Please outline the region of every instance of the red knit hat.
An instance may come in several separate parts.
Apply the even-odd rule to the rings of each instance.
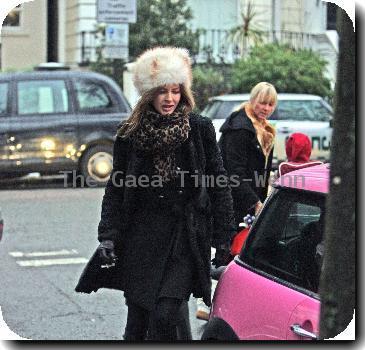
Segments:
[[[302,133],[293,133],[286,142],[286,154],[289,162],[299,162],[297,163],[307,162],[310,160],[311,152],[312,147],[311,142],[308,136]]]

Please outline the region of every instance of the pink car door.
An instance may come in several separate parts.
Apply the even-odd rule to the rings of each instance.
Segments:
[[[323,233],[324,195],[319,195],[308,192],[287,191],[276,191],[262,212],[251,230],[243,250],[227,268],[220,278],[215,294],[211,318],[220,318],[230,326],[239,339],[246,340],[306,340],[315,339],[319,333],[319,323],[320,301],[317,293],[320,269],[319,261],[316,256],[316,247],[321,242]]]
[[[292,289],[293,286],[286,286],[272,279],[268,276],[262,276],[246,267],[238,257],[229,266],[222,276],[216,289],[211,316],[223,319],[231,326],[238,337],[243,340],[300,340],[311,339],[319,334],[319,311],[320,305],[319,300]],[[245,287],[241,284],[245,280]]]
[[[296,306],[290,318],[289,323],[287,338],[289,340],[316,339],[319,334],[319,325],[320,305],[319,301],[311,298],[306,298]]]

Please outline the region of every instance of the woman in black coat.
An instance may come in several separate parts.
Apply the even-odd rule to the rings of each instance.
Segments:
[[[148,339],[168,341],[176,339],[176,316],[181,305],[192,293],[196,297],[203,297],[206,304],[210,306],[210,262],[211,246],[217,247],[216,260],[217,265],[225,264],[229,256],[229,242],[235,231],[231,192],[216,141],[214,128],[211,121],[191,112],[194,102],[191,90],[191,63],[187,51],[179,48],[159,47],[145,52],[137,59],[134,71],[134,83],[142,96],[128,120],[118,131],[114,147],[113,171],[106,187],[98,231],[99,247],[84,271],[77,286],[76,291],[89,293],[103,287],[123,290],[128,306],[128,314],[124,340],[145,340],[148,332]],[[100,270],[100,261],[108,266],[116,265],[107,269]],[[217,177],[221,179],[218,184],[214,181]],[[222,176],[227,181],[222,185]]]
[[[222,135],[219,141],[225,168],[232,182],[232,193],[234,204],[235,217],[237,225],[243,221],[243,217],[248,214],[254,215],[258,213],[267,195],[268,189],[268,185],[272,163],[274,139],[275,139],[275,128],[269,124],[267,120],[275,109],[277,102],[277,94],[274,86],[266,82],[261,82],[254,87],[251,92],[249,101],[242,104],[237,111],[233,112],[227,119],[220,129]]]

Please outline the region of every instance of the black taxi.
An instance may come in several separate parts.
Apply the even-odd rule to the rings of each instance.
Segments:
[[[75,71],[64,69],[58,69],[50,70],[46,69],[28,72],[8,73],[0,73],[0,178],[5,178],[21,176],[35,171],[43,175],[58,174],[79,175],[90,180],[95,184],[102,185],[108,180],[112,167],[112,147],[118,124],[129,116],[131,109],[119,86],[111,79],[95,72]]]

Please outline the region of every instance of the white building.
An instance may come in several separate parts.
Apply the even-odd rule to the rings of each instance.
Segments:
[[[252,24],[262,30],[264,41],[271,41],[276,38],[279,42],[287,42],[296,47],[307,47],[320,52],[329,63],[328,68],[328,74],[333,82],[335,78],[337,55],[337,33],[333,30],[329,30],[329,21],[327,17],[327,7],[334,5],[323,1],[315,0],[187,0],[194,17],[190,24],[193,29],[204,29],[205,33],[200,36],[200,52],[196,59],[201,62],[207,59],[208,51],[212,60],[217,61],[232,62],[242,54],[240,46],[227,40],[227,34],[228,30],[243,23],[241,14],[246,12],[248,3],[252,2],[255,15]],[[62,62],[74,68],[84,66],[96,59],[95,51],[98,41],[95,31],[97,25],[96,18],[96,0],[33,0],[19,6],[10,13],[2,28],[1,35],[1,70],[18,69],[27,69],[39,63],[47,61],[57,61]]]
[[[21,69],[30,69],[38,63],[47,61],[47,0],[37,0],[20,5],[13,9],[4,22],[1,32],[1,55],[0,60],[2,70]]]

